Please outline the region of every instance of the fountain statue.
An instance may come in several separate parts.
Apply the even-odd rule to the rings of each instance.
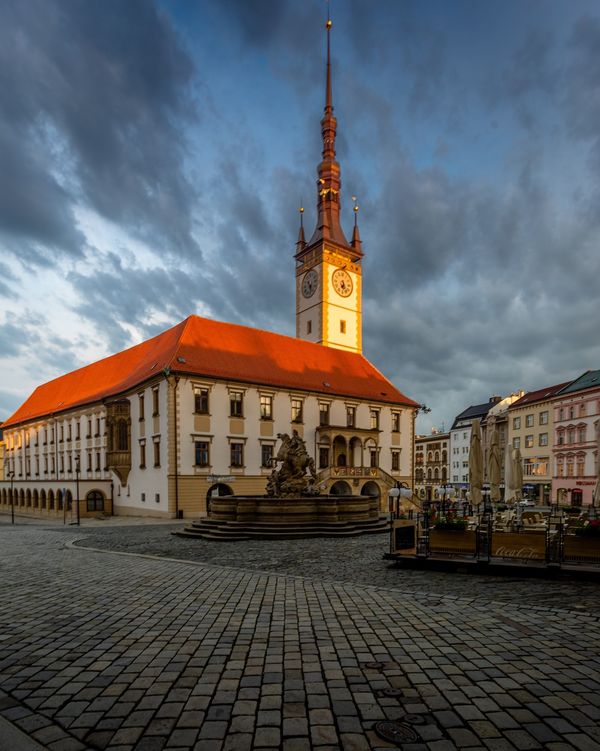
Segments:
[[[281,445],[274,461],[274,467],[267,484],[266,492],[269,497],[302,497],[319,495],[319,491],[316,485],[317,478],[314,461],[307,453],[305,441],[299,436],[297,431],[293,430],[292,436],[286,433],[278,433],[277,438],[281,440]]]

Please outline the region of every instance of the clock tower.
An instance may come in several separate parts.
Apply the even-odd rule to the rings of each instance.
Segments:
[[[300,228],[296,251],[296,333],[297,337],[328,346],[361,353],[362,349],[362,251],[357,222],[358,205],[354,205],[354,228],[351,242],[347,241],[340,224],[340,197],[341,183],[340,164],[336,161],[335,142],[337,122],[333,114],[330,49],[331,19],[326,22],[327,38],[326,99],[321,128],[323,142],[322,159],[317,170],[318,180],[317,223],[311,238],[306,242],[304,232],[302,207]]]

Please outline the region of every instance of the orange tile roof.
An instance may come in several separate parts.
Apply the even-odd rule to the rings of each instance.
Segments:
[[[140,344],[62,376],[38,387],[33,393],[4,424],[3,428],[55,414],[122,394],[151,379],[166,368],[176,373],[296,390],[317,392],[346,397],[410,406],[419,406],[399,391],[362,355],[331,348],[290,337],[244,326],[216,321],[192,315],[172,328]]]

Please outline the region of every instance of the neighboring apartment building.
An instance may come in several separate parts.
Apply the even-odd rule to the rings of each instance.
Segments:
[[[551,503],[552,464],[552,449],[554,422],[553,398],[571,382],[567,382],[529,392],[511,404],[508,410],[508,440],[512,448],[520,450],[523,462],[523,470],[524,494],[543,506]]]
[[[421,499],[428,500],[433,500],[436,494],[436,490],[440,485],[444,485],[448,482],[449,474],[449,443],[450,433],[439,432],[434,427],[431,434],[426,436],[417,436],[415,440],[415,490]]]
[[[578,507],[592,504],[600,458],[596,441],[596,430],[600,420],[600,370],[593,370],[585,373],[560,390],[553,399],[551,407],[554,416],[552,496],[556,501]]]
[[[5,479],[4,472],[4,463],[5,449],[5,445],[3,437],[2,427],[3,423],[0,423],[0,482]]]
[[[489,452],[492,435],[492,424],[498,429],[498,440],[501,457],[501,490],[503,490],[505,473],[506,446],[508,438],[508,414],[510,406],[524,395],[524,390],[512,393],[499,401],[491,407],[481,422],[482,436],[482,443],[484,466],[484,482],[488,482],[488,462]]]

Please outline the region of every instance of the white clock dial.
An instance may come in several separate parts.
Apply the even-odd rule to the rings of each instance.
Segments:
[[[332,279],[333,288],[341,297],[347,297],[352,293],[353,285],[350,275],[344,269],[338,269],[333,272]]]
[[[310,298],[315,292],[317,288],[318,280],[318,276],[316,271],[313,269],[306,273],[302,281],[302,293],[305,298]]]

